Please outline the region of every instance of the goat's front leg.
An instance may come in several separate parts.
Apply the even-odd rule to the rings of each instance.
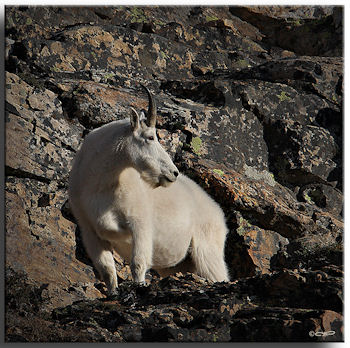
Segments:
[[[133,247],[131,265],[131,270],[134,281],[145,285],[145,275],[147,271],[152,265],[152,255],[153,251],[152,242],[152,230],[148,227],[143,225],[135,227],[133,233]]]

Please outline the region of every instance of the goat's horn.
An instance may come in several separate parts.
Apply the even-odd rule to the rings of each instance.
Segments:
[[[149,105],[147,115],[147,125],[150,127],[155,127],[156,125],[156,119],[157,115],[156,108],[156,104],[154,99],[151,93],[147,87],[142,84],[141,85],[147,92],[149,100]]]

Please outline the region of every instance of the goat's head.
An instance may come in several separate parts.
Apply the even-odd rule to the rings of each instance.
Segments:
[[[168,186],[175,181],[179,173],[177,168],[172,161],[170,157],[162,147],[158,141],[156,133],[156,105],[153,97],[149,90],[144,86],[147,92],[149,100],[149,105],[146,119],[140,119],[139,115],[135,109],[131,108],[131,115],[130,117],[132,133],[130,139],[129,154],[132,164],[140,173],[142,178],[153,187],[164,186],[164,187]]]

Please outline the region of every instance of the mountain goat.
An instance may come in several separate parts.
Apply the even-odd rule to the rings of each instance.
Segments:
[[[193,272],[212,281],[229,281],[224,256],[224,248],[227,231],[223,212],[217,203],[198,185],[179,171],[158,141],[156,134],[156,107],[154,99],[149,90],[143,86],[148,93],[149,105],[146,119],[141,119],[135,109],[131,108],[131,118],[112,122],[92,131],[85,139],[81,148],[76,155],[70,175],[69,184],[69,200],[72,211],[78,222],[86,251],[111,294],[118,285],[115,265],[111,250],[115,250],[130,263],[134,281],[144,283],[146,270],[153,268],[162,276],[167,275],[179,270]]]

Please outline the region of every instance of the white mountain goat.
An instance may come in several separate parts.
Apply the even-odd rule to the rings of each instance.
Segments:
[[[180,270],[193,272],[214,282],[229,280],[224,258],[224,248],[227,231],[223,212],[217,203],[198,185],[179,171],[158,141],[156,134],[156,107],[154,99],[148,89],[144,85],[149,99],[149,105],[146,119],[141,121],[137,112],[131,107],[131,119],[115,121],[94,130],[87,136],[75,159],[69,181],[69,198],[72,211],[78,222],[87,253],[106,284],[108,291],[112,293],[118,285],[115,265],[111,250],[115,250],[130,263],[134,281],[144,283],[146,271],[153,267],[162,277]]]

